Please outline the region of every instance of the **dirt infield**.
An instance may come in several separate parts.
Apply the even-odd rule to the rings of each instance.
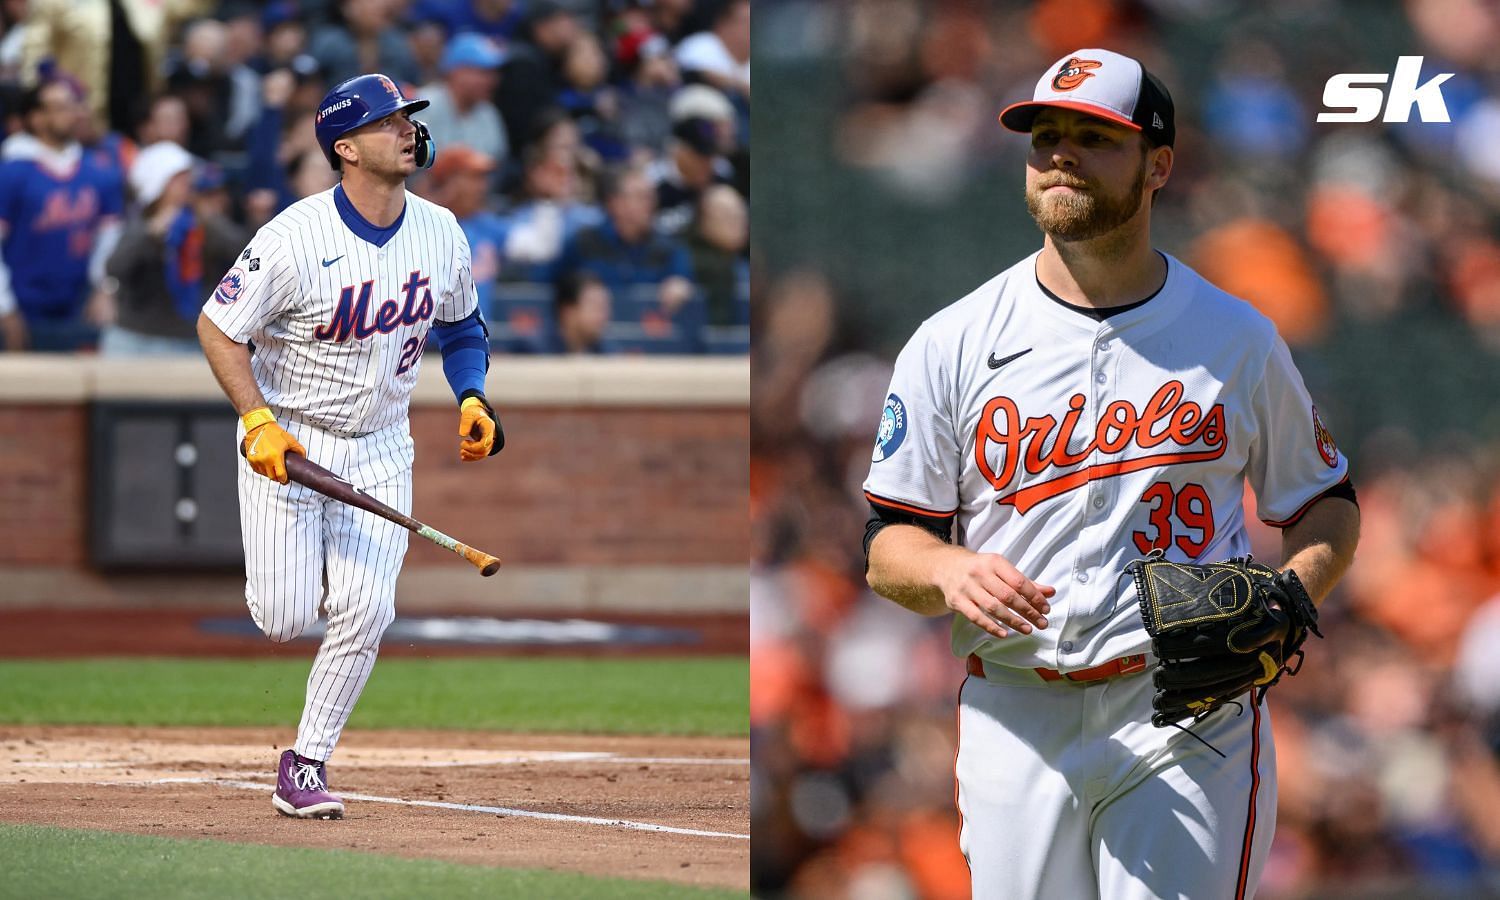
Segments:
[[[0,820],[177,837],[360,851],[465,863],[564,870],[602,876],[659,879],[695,885],[748,889],[749,777],[747,738],[608,737],[420,731],[350,731],[329,768],[331,786],[347,800],[346,819],[332,822],[287,819],[275,813],[269,800],[278,748],[271,729],[63,726],[0,726]]]

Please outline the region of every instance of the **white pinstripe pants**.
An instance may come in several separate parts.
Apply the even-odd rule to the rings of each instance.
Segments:
[[[284,486],[257,474],[241,458],[238,483],[246,568],[246,600],[253,620],[275,642],[291,641],[325,613],[328,627],[308,678],[305,704],[294,749],[304,757],[325,761],[330,757],[374,665],[383,632],[395,619],[395,583],[407,548],[406,529],[292,482]],[[278,421],[307,448],[309,459],[340,475],[388,505],[408,514],[411,510],[413,445],[407,422],[361,437],[342,437],[278,416]]]

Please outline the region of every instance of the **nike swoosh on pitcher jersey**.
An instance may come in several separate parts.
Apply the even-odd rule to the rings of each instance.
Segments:
[[[998,369],[1007,364],[1032,351],[1033,347],[1010,355],[1003,358],[998,358],[992,351],[988,358],[987,363],[990,369]]]

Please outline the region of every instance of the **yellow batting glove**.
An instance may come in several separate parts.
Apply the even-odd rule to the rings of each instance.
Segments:
[[[284,456],[290,451],[306,456],[307,452],[303,446],[277,423],[269,409],[262,407],[246,413],[242,418],[246,431],[243,446],[244,454],[254,472],[283,484],[289,483]]]
[[[458,432],[460,439],[460,456],[463,461],[476,461],[497,452],[503,444],[503,436],[497,445],[498,424],[494,411],[480,396],[467,396],[461,403],[461,414]]]

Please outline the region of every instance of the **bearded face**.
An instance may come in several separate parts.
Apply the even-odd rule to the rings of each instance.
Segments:
[[[1126,184],[1113,190],[1099,179],[1088,179],[1065,170],[1053,170],[1028,180],[1025,199],[1028,211],[1042,231],[1058,241],[1082,241],[1100,237],[1122,226],[1137,214],[1141,207],[1147,170],[1147,156],[1143,149],[1134,174]]]

